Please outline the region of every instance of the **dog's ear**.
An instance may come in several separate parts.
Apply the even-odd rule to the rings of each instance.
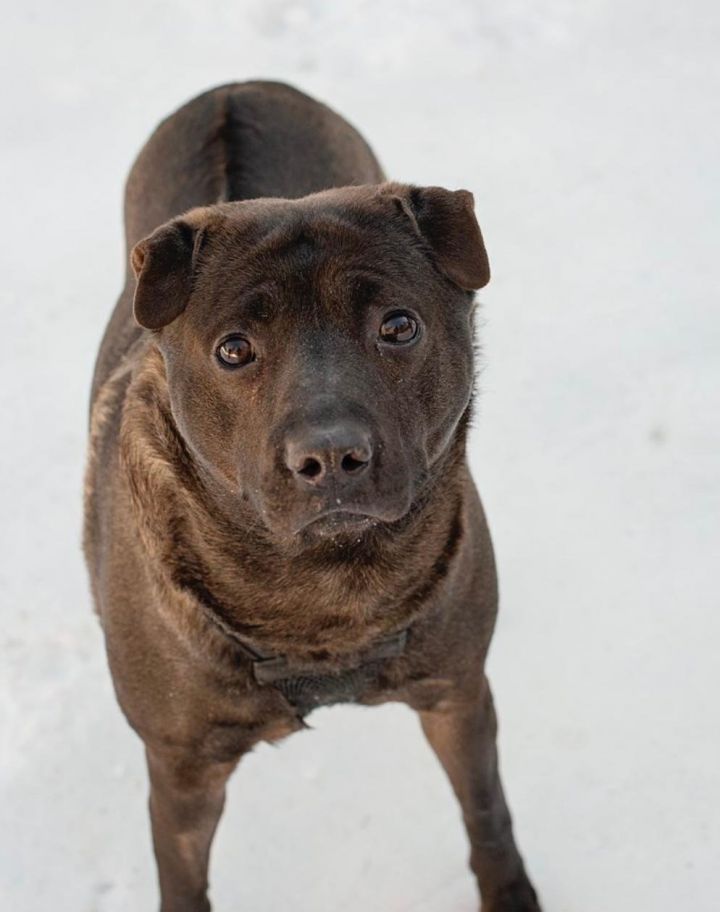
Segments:
[[[474,211],[474,198],[471,192],[464,190],[450,191],[440,187],[420,187],[397,185],[389,185],[391,190],[414,225],[415,229],[428,244],[438,268],[463,290],[471,291],[484,287],[490,280],[489,263],[481,232]]]
[[[146,328],[156,330],[168,325],[186,308],[191,292],[194,260],[199,240],[199,232],[181,218],[158,227],[149,237],[136,244],[131,253],[131,264],[137,280],[134,301],[134,315],[137,323]]]

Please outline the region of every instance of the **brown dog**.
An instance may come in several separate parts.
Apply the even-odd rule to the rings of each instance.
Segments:
[[[484,912],[537,912],[539,907],[518,855],[498,774],[493,705],[483,667],[496,616],[496,581],[491,542],[464,454],[473,385],[473,292],[489,280],[489,268],[470,193],[388,183],[364,140],[338,115],[291,88],[271,82],[221,87],[194,100],[163,122],[140,154],[127,184],[125,217],[132,268],[102,343],[94,377],[86,504],[85,549],[118,700],[146,747],[151,787],[150,809],[164,912],[207,911],[207,862],[229,774],[258,740],[276,740],[303,727],[303,717],[317,706],[346,700],[368,704],[402,700],[415,709],[461,803]]]

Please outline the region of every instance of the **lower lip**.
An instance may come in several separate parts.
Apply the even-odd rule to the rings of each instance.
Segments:
[[[356,533],[376,524],[377,520],[365,514],[355,513],[344,511],[336,511],[321,515],[303,527],[301,531],[312,531],[322,534],[332,535],[341,532]]]

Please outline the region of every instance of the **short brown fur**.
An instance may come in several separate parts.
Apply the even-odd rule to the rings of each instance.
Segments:
[[[489,280],[488,262],[469,193],[387,183],[368,145],[340,116],[291,88],[270,82],[220,87],[190,102],[162,124],[142,151],[128,181],[125,210],[128,250],[127,282],[101,345],[94,379],[86,489],[85,550],[119,704],[146,745],[151,786],[150,806],[163,912],[208,912],[207,867],[212,837],[223,807],[225,783],[241,756],[261,740],[275,740],[304,727],[305,704],[296,703],[282,687],[258,682],[256,663],[282,656],[291,681],[309,682],[311,698],[334,703],[324,685],[343,681],[357,703],[405,702],[418,711],[427,738],[447,771],[463,811],[485,912],[538,912],[539,907],[516,848],[497,770],[494,710],[483,668],[498,605],[492,543],[464,455],[473,384],[472,292]],[[411,346],[382,347],[367,328],[414,300],[423,332]],[[241,320],[256,340],[257,356],[247,369],[227,371],[212,358],[214,342]],[[329,448],[318,450],[318,427],[326,437],[352,433],[368,443],[347,445],[360,479],[345,479]],[[304,477],[289,455],[299,447],[327,471],[335,487]],[[374,661],[378,643],[407,631],[403,654]]]

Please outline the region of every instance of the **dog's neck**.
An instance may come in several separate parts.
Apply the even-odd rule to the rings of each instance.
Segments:
[[[443,486],[429,482],[421,497],[401,522],[379,527],[341,548],[329,541],[301,550],[278,547],[249,508],[229,519],[215,483],[197,463],[173,420],[162,356],[151,344],[139,360],[126,396],[120,433],[121,457],[129,493],[150,565],[161,568],[164,589],[193,599],[227,629],[272,654],[331,655],[351,648],[359,650],[408,624],[432,603],[434,594],[443,581],[463,535],[463,496],[468,477],[464,457],[464,421],[438,470]]]

